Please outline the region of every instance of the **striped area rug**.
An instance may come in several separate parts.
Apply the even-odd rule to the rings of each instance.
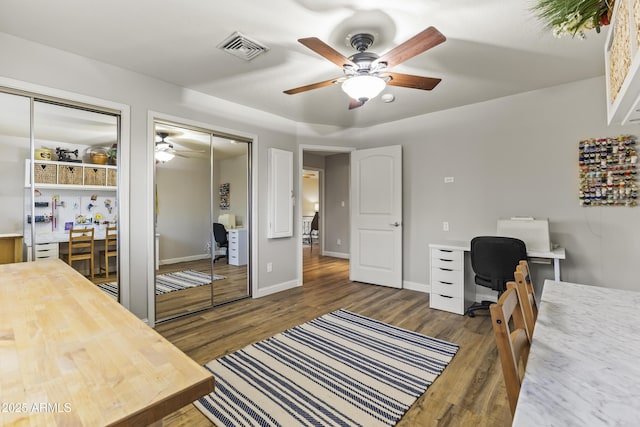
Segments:
[[[393,426],[443,371],[458,350],[456,345],[396,327],[344,310],[338,310],[208,363],[205,367],[213,373],[216,381],[215,391],[193,403],[217,426]]]
[[[212,276],[209,274],[200,272],[193,270],[186,270],[178,272],[164,274],[156,276],[156,295],[161,295],[167,293],[208,284],[212,282]],[[112,297],[117,298],[117,285],[114,281],[109,283],[97,284],[100,288]],[[213,280],[220,280],[225,278],[225,276],[214,274]]]

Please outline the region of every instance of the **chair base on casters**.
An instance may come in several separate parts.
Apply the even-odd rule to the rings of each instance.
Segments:
[[[487,312],[490,308],[490,305],[496,303],[493,301],[483,300],[482,302],[473,304],[466,310],[465,315],[467,315],[470,317],[475,317],[475,311],[480,310],[487,310]]]

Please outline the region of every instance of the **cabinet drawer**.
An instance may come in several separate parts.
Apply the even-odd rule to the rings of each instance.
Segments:
[[[464,314],[464,308],[463,299],[458,297],[451,297],[445,296],[431,292],[430,297],[430,307],[433,308],[450,312],[458,314]]]
[[[464,285],[464,275],[462,270],[456,270],[437,268],[432,268],[431,273],[431,280],[432,284],[436,282],[442,282],[446,284],[455,284],[462,288]]]
[[[45,244],[36,244],[36,259],[40,259],[57,258],[59,257],[59,243],[47,243]]]
[[[436,281],[432,281],[431,286],[431,294],[435,294],[459,298],[463,297],[464,289],[463,284],[457,284],[445,282]]]
[[[437,255],[435,250],[431,253],[431,268],[445,268],[451,270],[462,270],[463,265],[464,255],[462,252],[454,251],[456,252],[448,252],[440,253],[443,251],[439,250]]]

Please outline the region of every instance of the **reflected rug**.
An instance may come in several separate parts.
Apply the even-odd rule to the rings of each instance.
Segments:
[[[156,295],[161,295],[167,293],[189,288],[205,285],[210,283],[214,280],[220,280],[226,278],[225,276],[214,274],[212,279],[212,275],[192,270],[185,270],[179,272],[163,274],[156,276]],[[113,282],[108,283],[98,284],[98,287],[114,298],[117,298],[117,284]]]
[[[339,310],[320,317],[208,363],[204,366],[213,373],[216,381],[215,391],[193,403],[199,410],[218,426],[393,426],[444,370],[458,350],[457,345],[394,326],[344,310]]]

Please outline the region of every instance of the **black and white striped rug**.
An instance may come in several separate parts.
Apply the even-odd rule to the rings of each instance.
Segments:
[[[179,271],[179,272],[163,274],[156,276],[156,281],[155,294],[159,295],[184,289],[191,288],[208,284],[212,282],[212,276],[210,274],[192,270]],[[98,287],[114,298],[117,298],[117,282],[106,283],[98,284]],[[220,280],[225,278],[225,276],[214,274],[213,280]]]
[[[205,365],[215,376],[215,391],[193,403],[217,426],[394,426],[418,397],[422,395],[449,363],[458,350],[457,345],[403,329],[344,310],[338,310],[212,361]]]

